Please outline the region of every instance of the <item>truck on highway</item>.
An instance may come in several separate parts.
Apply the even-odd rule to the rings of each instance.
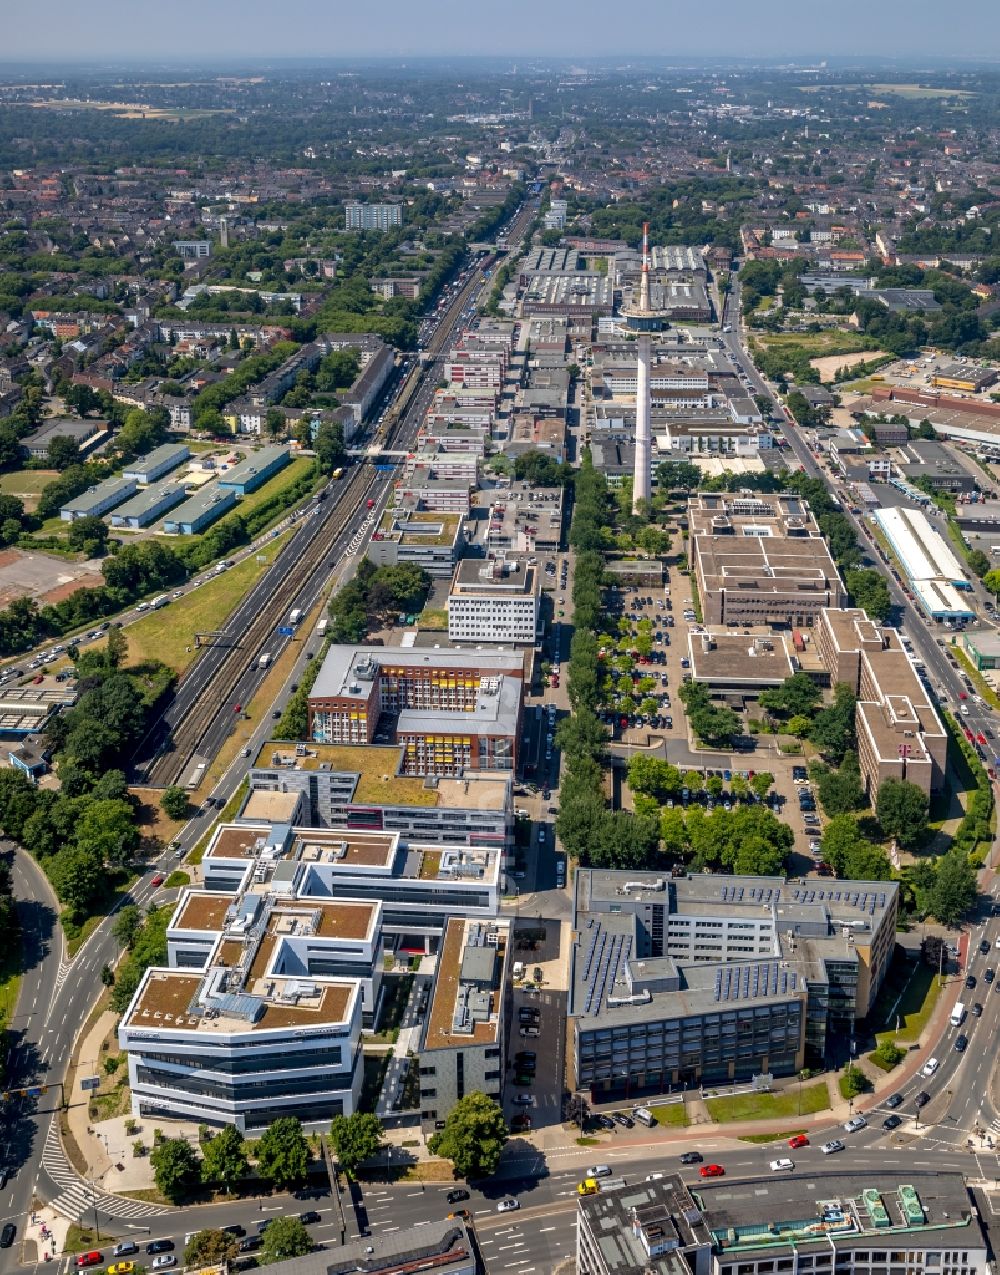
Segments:
[[[259,668],[264,669],[268,667],[271,661],[272,657],[270,652],[264,652],[259,656],[258,663]]]
[[[151,609],[155,610],[160,609],[169,603],[169,597],[166,595],[162,595],[151,602]]]
[[[293,608],[290,613],[289,618],[290,625],[296,626],[301,622],[303,613],[302,608]]]
[[[950,1024],[954,1027],[960,1027],[966,1018],[966,1008],[963,1002],[959,1001],[954,1006],[950,1016]]]
[[[328,617],[323,617],[318,624],[316,629],[317,635],[321,637],[325,635],[328,627],[329,621]]]

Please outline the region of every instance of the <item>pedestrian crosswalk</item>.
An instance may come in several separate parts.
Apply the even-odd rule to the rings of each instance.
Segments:
[[[49,1202],[50,1206],[65,1217],[76,1221],[95,1208],[102,1214],[119,1218],[148,1218],[164,1214],[170,1210],[162,1206],[107,1193],[82,1178],[69,1163],[62,1148],[57,1125],[53,1119],[46,1136],[41,1163],[52,1182],[60,1189],[58,1195]]]

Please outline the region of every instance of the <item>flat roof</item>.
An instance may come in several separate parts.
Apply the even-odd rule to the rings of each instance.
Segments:
[[[115,503],[120,503],[133,493],[136,486],[135,479],[127,479],[121,476],[113,476],[89,488],[78,496],[68,501],[62,506],[62,510],[79,511],[83,512],[114,498]]]
[[[461,530],[463,517],[460,513],[450,512],[412,510],[405,507],[395,507],[385,511],[376,534],[384,539],[393,539],[405,546],[414,546],[431,544],[441,546],[454,544]]]
[[[453,917],[448,920],[438,959],[435,983],[424,1034],[423,1050],[490,1044],[499,1038],[506,946],[509,940],[509,924],[501,920],[482,922]],[[495,930],[499,938],[495,971],[498,985],[489,990],[489,1017],[483,1021],[472,1020],[469,1025],[471,1030],[459,1032],[454,1030],[464,956],[468,950],[469,941],[489,929]]]
[[[524,670],[524,654],[498,651],[474,651],[440,648],[371,647],[336,644],[330,647],[309,696],[310,701],[332,698],[353,698],[367,701],[375,677],[383,673],[391,674],[397,670],[410,674],[435,671],[447,675],[453,673],[491,678],[503,674],[520,678]]]
[[[300,756],[294,744],[272,740],[262,745],[254,765],[255,769],[278,769],[312,771],[324,770],[332,773],[358,777],[351,800],[355,804],[433,806],[440,804],[437,792],[423,779],[399,775],[403,749],[399,746],[333,745],[309,742]]]
[[[441,1271],[446,1274],[454,1269],[470,1275],[478,1268],[476,1253],[462,1219],[432,1219],[417,1226],[395,1231],[381,1231],[359,1238],[333,1250],[313,1251],[295,1259],[296,1275],[382,1275],[402,1275],[416,1271]],[[288,1275],[286,1262],[258,1266],[258,1275]]]
[[[397,716],[395,730],[398,737],[415,734],[473,735],[483,737],[499,735],[516,735],[520,716],[522,687],[520,680],[501,675],[495,681],[497,686],[477,690],[474,708],[453,710],[435,709],[402,709]]]
[[[191,455],[188,445],[176,443],[167,443],[159,446],[149,453],[139,458],[125,466],[124,473],[139,475],[149,470],[170,462],[172,467],[176,467]]]
[[[139,517],[151,510],[159,510],[179,504],[186,499],[187,493],[185,485],[168,478],[160,482],[153,483],[116,508],[113,517],[119,518]]]
[[[292,979],[277,977],[265,980],[272,993],[266,1000],[262,995],[267,989],[262,978],[249,988],[242,1000],[251,1001],[255,997],[263,1002],[256,1020],[231,1012],[220,1012],[218,1017],[208,1018],[203,1010],[214,1007],[202,994],[206,978],[201,974],[188,974],[176,970],[152,968],[147,971],[123,1022],[126,1029],[173,1030],[217,1036],[291,1028],[324,1028],[347,1022],[353,1004],[360,993],[359,983],[351,980]],[[298,987],[316,988],[315,995],[299,994]]]
[[[255,452],[231,469],[220,473],[219,482],[226,486],[235,486],[246,482],[281,459],[290,460],[290,447],[283,445],[266,446]]]
[[[217,483],[211,483],[188,499],[181,505],[171,511],[165,521],[178,524],[194,522],[220,504],[225,510],[235,504],[236,492],[219,487]]]
[[[728,1256],[768,1248],[816,1244],[828,1252],[832,1239],[838,1246],[851,1240],[893,1249],[897,1238],[925,1233],[934,1248],[955,1244],[985,1246],[985,1239],[976,1221],[963,1174],[954,1171],[901,1170],[894,1175],[874,1170],[780,1174],[738,1181],[700,1182],[692,1193],[703,1209],[715,1244]],[[949,1232],[961,1232],[961,1241],[949,1239]]]
[[[751,691],[769,685],[778,685],[794,672],[794,665],[783,634],[749,635],[713,629],[702,633],[690,633],[688,640],[694,680],[710,683],[745,683]]]
[[[479,594],[489,594],[497,597],[512,596],[530,597],[536,593],[538,587],[537,570],[535,566],[521,563],[518,559],[512,558],[505,563],[506,570],[502,570],[499,561],[485,562],[475,559],[461,559],[457,565],[452,585],[452,596],[467,596]]]
[[[298,792],[277,792],[258,788],[251,790],[241,812],[243,819],[282,823],[290,823],[302,797]]]

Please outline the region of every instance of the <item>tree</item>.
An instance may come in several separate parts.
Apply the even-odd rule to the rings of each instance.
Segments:
[[[447,1117],[444,1129],[434,1134],[428,1144],[431,1152],[451,1161],[457,1175],[467,1180],[476,1180],[490,1177],[496,1172],[508,1134],[501,1107],[491,1098],[478,1090],[460,1098]]]
[[[78,850],[90,852],[101,862],[111,867],[120,867],[129,862],[139,846],[140,836],[135,823],[135,812],[130,802],[119,800],[90,801],[76,821],[76,834]]]
[[[755,772],[749,783],[751,789],[760,800],[764,800],[767,796],[774,783],[774,775],[769,772]]]
[[[859,568],[845,572],[845,581],[854,605],[863,608],[872,619],[883,622],[888,618],[892,608],[892,600],[885,578],[876,570]]]
[[[308,1150],[300,1121],[294,1117],[279,1117],[272,1122],[259,1141],[257,1149],[258,1170],[262,1176],[281,1190],[304,1180],[307,1171]]]
[[[99,516],[87,516],[71,522],[67,536],[67,541],[71,549],[90,558],[101,556],[107,549],[109,537],[108,527]]]
[[[369,1113],[355,1112],[350,1117],[336,1116],[332,1123],[330,1137],[339,1162],[348,1178],[353,1179],[358,1166],[378,1152],[383,1142],[383,1126],[377,1116]]]
[[[319,465],[324,472],[329,473],[343,461],[345,450],[343,428],[340,422],[324,420],[318,427],[313,445]]]
[[[581,707],[578,711],[561,720],[556,731],[556,745],[570,757],[587,756],[597,760],[602,756],[607,739],[607,732],[595,713],[585,707]]]
[[[227,1126],[204,1144],[201,1170],[203,1182],[221,1185],[228,1193],[236,1183],[249,1175],[249,1166],[243,1137],[235,1126]]]
[[[970,569],[978,576],[983,577],[990,571],[990,561],[986,554],[980,549],[972,549],[967,556],[967,562]]]
[[[47,450],[47,461],[50,466],[60,472],[64,471],[72,466],[80,463],[80,451],[78,442],[75,438],[65,435],[57,435],[50,440]]]
[[[165,789],[160,799],[160,807],[170,819],[180,821],[186,817],[189,809],[189,799],[185,790],[177,786],[171,786]]]
[[[929,895],[929,911],[942,923],[949,926],[956,925],[968,911],[976,898],[977,888],[975,872],[966,855],[959,847],[954,847],[938,860],[934,884]]]
[[[67,846],[48,861],[47,872],[54,890],[65,907],[67,918],[72,922],[78,922],[88,915],[92,904],[106,884],[106,874],[101,856],[85,848]]]
[[[876,802],[876,815],[885,834],[897,840],[900,845],[908,847],[918,843],[925,833],[928,815],[928,800],[922,789],[909,781],[888,778],[879,785]]]
[[[833,704],[816,714],[809,733],[809,738],[820,750],[824,757],[838,765],[848,750],[856,748],[855,727],[855,715],[856,697],[851,687],[845,683],[839,683],[835,688]]]
[[[115,941],[123,948],[131,949],[142,926],[142,921],[139,909],[135,904],[126,904],[119,912],[115,920],[112,931]]]
[[[838,770],[822,769],[817,782],[817,792],[825,813],[829,816],[844,814],[863,808],[866,803],[865,791],[856,755],[852,752],[847,752]]]
[[[205,1229],[194,1234],[184,1247],[184,1261],[186,1265],[198,1268],[222,1264],[233,1260],[238,1255],[238,1239],[231,1233],[216,1229]]]
[[[278,407],[272,407],[267,410],[265,421],[265,428],[270,438],[276,439],[281,437],[286,433],[287,423],[284,413]]]
[[[809,715],[821,698],[821,693],[813,680],[806,673],[799,671],[786,678],[780,687],[762,692],[759,698],[761,706],[770,711],[776,711],[793,716],[800,715]]]
[[[297,1217],[288,1216],[274,1219],[264,1232],[261,1253],[262,1264],[284,1261],[303,1256],[311,1250],[312,1242],[305,1226]]]
[[[121,628],[112,627],[109,631],[106,649],[106,655],[109,668],[119,668],[127,657],[128,641],[126,636]]]
[[[188,1198],[199,1183],[199,1160],[196,1152],[184,1138],[165,1140],[151,1152],[150,1160],[157,1189],[173,1203],[178,1204]]]

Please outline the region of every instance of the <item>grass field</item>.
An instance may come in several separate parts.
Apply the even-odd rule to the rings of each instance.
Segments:
[[[678,1127],[685,1127],[689,1124],[685,1103],[681,1101],[675,1103],[651,1105],[649,1109],[656,1120],[658,1125]]]
[[[934,970],[921,963],[913,967],[909,978],[900,991],[899,978],[892,979],[892,971],[877,1000],[873,1016],[876,1038],[880,1044],[885,1038],[903,1044],[916,1042],[931,1017],[943,984]],[[899,1033],[894,1030],[897,1017],[900,1023]]]
[[[282,470],[255,492],[240,498],[236,509],[244,518],[260,505],[272,499],[276,493],[282,491],[302,478],[316,464],[311,457],[299,457],[286,466]],[[320,486],[318,478],[316,486]]]
[[[786,1118],[811,1114],[828,1109],[830,1105],[829,1089],[824,1081],[815,1085],[799,1086],[777,1093],[749,1093],[706,1100],[706,1106],[714,1122],[721,1123]]]
[[[786,333],[762,334],[756,338],[765,349],[801,352],[809,357],[814,357],[875,351],[878,345],[870,338],[858,333],[851,333],[838,330],[825,330],[817,333]]]
[[[857,83],[813,84],[799,87],[801,92],[813,94],[822,91],[838,90],[849,91],[865,90],[884,95],[894,95],[917,99],[922,98],[929,99],[955,97],[963,98],[975,95],[972,91],[952,88],[941,88],[928,86],[912,83]]]
[[[33,513],[43,488],[59,476],[57,470],[24,470],[0,475],[0,492],[20,498],[24,504],[26,511]]]
[[[129,663],[136,663],[155,657],[179,673],[183,672],[195,659],[194,637],[195,631],[214,631],[221,628],[227,617],[278,553],[284,542],[284,535],[270,542],[260,551],[190,593],[184,598],[182,610],[173,603],[149,614],[127,629]],[[264,564],[257,561],[258,555],[265,559]]]

